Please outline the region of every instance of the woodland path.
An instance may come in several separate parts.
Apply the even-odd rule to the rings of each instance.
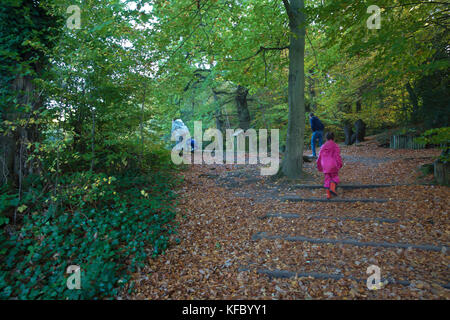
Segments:
[[[185,183],[179,192],[182,197],[180,205],[179,229],[166,253],[156,259],[150,259],[147,267],[134,275],[135,295],[122,297],[137,299],[419,299],[450,299],[450,274],[449,270],[450,228],[448,210],[450,203],[450,187],[427,185],[430,177],[420,177],[416,169],[422,164],[429,163],[439,150],[391,150],[377,147],[375,141],[370,140],[358,146],[341,147],[344,164],[341,174],[342,186],[335,201],[326,201],[321,176],[315,169],[315,163],[305,163],[305,170],[310,178],[295,183],[261,176],[257,165],[226,165],[220,166],[194,165],[184,172]],[[385,286],[378,290],[368,290],[366,269],[371,265],[379,266]]]

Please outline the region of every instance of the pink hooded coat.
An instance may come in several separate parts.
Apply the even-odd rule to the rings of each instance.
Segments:
[[[319,171],[325,173],[325,174],[330,173],[338,173],[339,169],[342,168],[343,162],[340,153],[340,149],[338,145],[332,140],[328,140],[326,143],[321,146],[318,159],[317,160],[317,167]]]

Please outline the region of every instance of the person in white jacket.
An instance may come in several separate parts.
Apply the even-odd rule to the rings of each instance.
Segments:
[[[186,144],[185,147],[186,151],[191,149],[189,148],[191,143],[190,139],[186,139],[186,136],[190,136],[189,130],[182,120],[177,118],[174,118],[172,122],[172,126],[171,133],[175,138],[176,144],[177,142],[176,149],[181,151],[182,147],[179,143],[180,142],[184,139]]]

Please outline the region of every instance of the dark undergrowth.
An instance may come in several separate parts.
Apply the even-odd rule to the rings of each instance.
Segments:
[[[123,284],[127,282],[131,275],[150,257],[154,257],[164,252],[168,244],[169,236],[175,232],[176,226],[173,222],[175,216],[176,197],[173,190],[180,181],[172,168],[160,169],[146,173],[128,170],[114,175],[87,171],[68,173],[60,176],[57,189],[45,187],[48,180],[41,177],[33,182],[33,188],[28,188],[19,203],[17,195],[9,192],[6,186],[0,190],[0,299],[97,299],[114,298]],[[76,286],[75,274],[67,273],[67,268],[72,265],[80,266],[80,289],[68,289],[68,282]],[[15,225],[11,220],[11,216],[4,213],[13,212],[22,218]]]

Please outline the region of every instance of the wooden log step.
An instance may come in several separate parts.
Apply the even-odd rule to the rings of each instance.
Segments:
[[[337,216],[312,215],[301,215],[293,213],[269,213],[259,218],[264,219],[274,217],[278,217],[288,219],[302,218],[309,219],[326,219],[343,220],[347,220],[365,222],[371,222],[373,221],[383,223],[396,223],[400,221],[397,219],[364,217]]]
[[[334,198],[330,199],[322,198],[304,198],[297,196],[291,195],[293,196],[284,196],[280,197],[280,201],[284,201],[299,202],[303,201],[308,202],[342,202],[346,203],[365,202],[369,202],[384,203],[390,201],[402,201],[400,200],[376,199],[356,199]]]
[[[252,240],[258,240],[263,239],[274,240],[279,239],[289,241],[307,242],[311,243],[328,244],[345,244],[363,247],[376,247],[397,248],[401,248],[408,249],[408,248],[424,250],[429,251],[435,251],[442,252],[448,254],[447,246],[443,245],[434,246],[436,245],[422,244],[396,243],[382,242],[369,242],[359,241],[351,239],[338,239],[316,238],[310,238],[302,236],[273,235],[269,235],[265,232],[261,232],[253,235]]]
[[[362,185],[348,185],[342,184],[344,185],[338,185],[337,189],[367,189],[382,188],[400,186],[406,186],[409,184],[382,184]],[[323,185],[310,185],[303,184],[299,185],[295,185],[290,188],[297,189],[324,189]]]
[[[257,273],[266,275],[270,278],[289,278],[296,277],[300,278],[305,277],[311,277],[315,279],[334,279],[332,280],[349,279],[354,280],[360,282],[366,282],[367,279],[358,278],[351,276],[346,276],[342,274],[330,274],[311,272],[297,272],[282,270],[278,270],[258,269]],[[382,278],[379,280],[385,284],[399,284],[405,286],[411,285],[411,281],[407,280],[397,280],[393,278]],[[445,284],[439,283],[443,288],[450,289],[450,283]]]
[[[199,174],[198,177],[202,177],[213,178],[218,178],[219,176],[219,174],[201,173],[203,174]]]
[[[297,272],[282,270],[278,270],[258,269],[256,273],[264,274],[272,278],[283,278],[300,277],[298,278],[305,277],[311,277],[315,279],[328,279],[339,280],[345,278],[362,282],[366,282],[368,280],[364,279],[356,278],[352,276],[346,276],[342,274],[329,274],[313,272]],[[386,282],[394,284],[399,284],[407,286],[410,285],[410,281],[400,280],[396,280],[392,279],[380,279],[381,282]]]

